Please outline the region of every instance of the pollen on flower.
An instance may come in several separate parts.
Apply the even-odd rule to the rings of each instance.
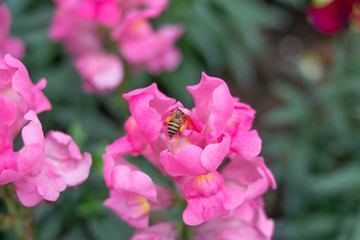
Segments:
[[[213,174],[211,173],[209,173],[205,175],[201,175],[194,178],[194,180],[200,184],[201,184],[207,181],[212,179],[213,178]]]
[[[141,29],[146,23],[147,22],[143,19],[139,19],[133,24],[133,28],[136,30]]]
[[[139,196],[138,199],[139,203],[141,203],[141,210],[144,212],[149,212],[150,210],[150,206],[146,198],[141,196]]]
[[[136,128],[137,124],[134,118],[133,117],[129,119],[128,123],[128,127],[132,129],[135,128]]]
[[[190,125],[191,126],[192,121],[191,120],[189,117],[186,117],[186,119],[183,125],[181,126],[180,131],[180,132],[184,130],[184,129],[186,125],[188,129]]]

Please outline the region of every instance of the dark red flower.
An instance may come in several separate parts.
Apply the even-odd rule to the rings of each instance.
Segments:
[[[319,5],[315,0],[310,6],[307,11],[311,21],[318,30],[327,34],[334,34],[340,31],[345,27],[346,27],[349,21],[352,11],[354,3],[359,1],[357,0],[334,0],[324,5],[323,4]]]

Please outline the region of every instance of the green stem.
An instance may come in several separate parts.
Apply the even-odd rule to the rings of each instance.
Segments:
[[[189,240],[193,239],[193,232],[192,227],[185,224],[181,219],[180,221],[179,232],[182,234],[178,234],[182,237],[179,239],[185,240]],[[177,193],[178,192],[173,191],[174,201],[175,203],[181,205],[183,210],[181,211],[183,212],[187,205],[187,203],[185,199]]]
[[[29,209],[21,205],[18,201],[13,186],[9,184],[3,185],[3,198],[8,211],[9,226],[12,226],[14,231],[21,239],[30,240],[34,240],[33,227],[33,221]]]

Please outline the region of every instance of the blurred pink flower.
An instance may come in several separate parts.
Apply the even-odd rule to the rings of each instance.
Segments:
[[[175,226],[172,223],[168,222],[162,222],[164,223],[159,223],[152,226],[148,228],[142,230],[138,230],[131,236],[130,240],[174,240],[178,239],[177,234],[175,230]]]
[[[325,4],[315,0],[309,7],[307,11],[311,21],[318,30],[327,34],[334,34],[340,31],[348,25],[354,5],[359,0],[337,0],[327,1]]]
[[[170,191],[163,187],[155,185],[149,176],[144,173],[134,165],[127,163],[125,159],[120,156],[114,157],[106,154],[103,156],[104,162],[104,174],[106,183],[110,190],[110,196],[104,203],[104,205],[110,208],[131,226],[142,229],[147,228],[149,223],[149,213],[151,209],[167,208],[172,204]]]
[[[166,25],[155,32],[149,20],[158,16],[168,6],[168,0],[54,0],[56,7],[49,33],[50,37],[53,41],[59,41],[63,42],[67,50],[72,55],[76,67],[84,81],[84,91],[88,93],[94,92],[98,94],[104,94],[113,91],[120,84],[124,74],[120,59],[109,58],[117,53],[107,53],[107,49],[118,46],[118,52],[130,65],[134,69],[143,68],[152,74],[158,74],[163,71],[172,71],[179,65],[181,58],[181,53],[175,46],[175,41],[182,35],[183,31],[179,25]],[[103,63],[98,69],[97,65],[99,62]],[[97,74],[101,70],[101,77]],[[91,77],[94,73],[98,77]]]
[[[79,5],[76,12],[80,18],[89,21],[95,21],[107,27],[111,27],[116,25],[120,20],[121,14],[121,10],[118,6],[118,0],[83,0]]]
[[[83,78],[83,85],[84,91],[88,93],[93,92],[100,94],[105,94],[111,92],[119,86],[123,79],[123,75],[124,75],[122,62],[120,60],[116,55],[108,54],[86,54],[79,57],[75,58],[75,67]]]
[[[113,39],[118,42],[119,50],[127,61],[136,66],[143,66],[151,73],[156,74],[166,70],[173,70],[179,63],[181,58],[181,54],[174,46],[175,41],[181,36],[183,31],[182,28],[176,25],[167,25],[161,28],[156,33],[154,30],[145,12],[135,12],[132,14],[128,14],[123,23],[114,30],[112,34]]]
[[[151,58],[144,63],[146,68],[150,73],[154,74],[158,74],[164,71],[172,71],[176,69],[180,62],[182,57],[181,53],[175,46],[175,42],[180,38],[183,33],[183,28],[178,25],[169,25],[169,24],[160,28],[156,34],[157,42],[161,47],[154,54]]]
[[[21,203],[25,206],[30,207],[34,206],[44,199],[50,201],[55,201],[58,199],[60,192],[64,191],[66,187],[78,185],[87,179],[92,161],[90,153],[85,153],[81,155],[80,150],[70,136],[60,132],[54,131],[50,131],[47,135],[43,144],[45,147],[42,158],[41,157],[35,167],[25,175],[13,182],[17,194]]]
[[[4,3],[0,3],[0,54],[0,58],[3,58],[6,54],[10,54],[18,58],[22,58],[24,56],[25,48],[23,43],[20,39],[16,38],[10,36],[10,27],[12,19],[11,20],[11,15],[7,7]]]
[[[73,1],[57,1],[59,2],[55,11],[51,27],[50,25],[49,37],[54,41],[60,41],[64,42],[66,48],[69,53],[75,56],[80,56],[86,54],[102,52],[102,45],[103,43],[97,26],[92,23],[78,17],[77,11],[80,1],[75,0]]]
[[[153,18],[159,16],[161,12],[165,10],[167,8],[168,4],[168,0],[119,0],[122,8],[124,12],[128,14],[132,14],[135,12],[139,12],[144,14],[145,16]]]

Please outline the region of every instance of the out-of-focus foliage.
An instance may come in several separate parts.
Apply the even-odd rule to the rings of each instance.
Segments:
[[[82,150],[93,154],[93,166],[88,180],[77,188],[66,190],[54,204],[45,203],[30,210],[33,215],[33,228],[37,239],[127,239],[134,231],[101,203],[109,196],[103,177],[101,156],[105,146],[124,134],[123,125],[129,115],[127,103],[121,98],[123,93],[157,82],[161,91],[181,101],[189,108],[194,104],[184,87],[198,83],[202,71],[229,81],[232,95],[237,96],[257,109],[257,124],[264,148],[262,154],[274,173],[279,186],[278,190],[270,192],[266,201],[269,217],[274,218],[276,227],[274,239],[360,239],[360,124],[360,39],[357,33],[349,32],[337,37],[327,37],[317,34],[306,21],[305,9],[308,1],[292,0],[171,0],[169,8],[155,21],[155,25],[171,22],[184,25],[184,35],[177,43],[183,55],[183,62],[175,72],[152,76],[142,72],[132,75],[128,72],[124,82],[118,91],[107,96],[85,95],[81,89],[81,81],[71,62],[60,44],[51,42],[47,36],[54,8],[51,0],[6,0],[13,17],[12,35],[20,38],[26,43],[26,54],[23,62],[29,71],[31,79],[35,82],[44,76],[48,82],[44,92],[51,102],[54,109],[39,115],[45,133],[50,129],[65,131],[72,136]],[[156,184],[168,185],[145,159],[137,158],[131,161],[147,171]],[[0,235],[0,239],[16,239],[13,227],[4,224]],[[322,49],[314,47],[326,43],[329,59],[321,55]],[[0,202],[1,214],[6,214],[6,202]],[[176,209],[168,214],[181,216],[181,209]],[[294,54],[285,56],[281,53],[290,52]]]
[[[273,86],[274,93],[282,100],[282,106],[272,111],[263,118],[263,122],[274,129],[266,134],[264,140],[267,151],[274,159],[278,159],[278,166],[274,167],[280,187],[281,195],[280,217],[277,221],[277,232],[276,236],[281,239],[360,239],[359,235],[360,165],[360,127],[359,123],[360,85],[359,77],[360,73],[360,46],[356,43],[360,40],[358,34],[348,33],[339,38],[332,41],[330,46],[334,48],[331,64],[323,69],[324,75],[319,79],[310,79],[306,72],[302,72],[293,67],[291,72],[296,80],[295,84],[280,82]]]
[[[164,84],[172,95],[179,98],[183,95],[173,91],[179,89],[183,89],[188,85],[192,85],[198,82],[199,68],[205,71],[210,75],[215,76],[228,75],[242,85],[247,86],[251,85],[257,78],[255,66],[256,59],[262,57],[267,50],[269,42],[267,41],[266,30],[275,29],[279,30],[286,25],[287,14],[273,4],[267,3],[263,1],[211,0],[193,1],[188,0],[184,1],[172,1],[169,9],[164,13],[163,20],[180,22],[184,26],[185,32],[183,38],[178,42],[184,56],[184,60],[182,65],[179,70],[170,75],[164,75],[160,77],[160,82]],[[185,101],[189,99],[180,99]]]

